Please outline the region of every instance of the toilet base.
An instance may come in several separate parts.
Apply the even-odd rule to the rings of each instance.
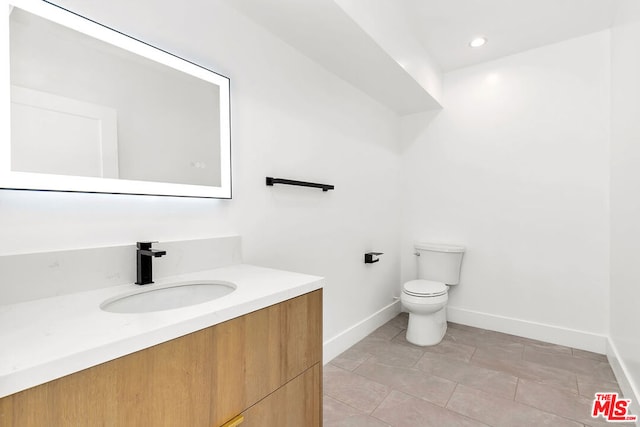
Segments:
[[[446,313],[446,309],[444,308],[434,313],[424,314],[409,313],[409,318],[406,336],[407,341],[415,345],[422,346],[429,346],[438,344],[444,336],[447,328]]]

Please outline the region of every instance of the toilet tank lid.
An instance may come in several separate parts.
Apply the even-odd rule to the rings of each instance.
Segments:
[[[447,244],[439,243],[419,242],[415,242],[415,248],[418,250],[425,250],[441,252],[458,253],[465,252],[465,247],[460,245]]]

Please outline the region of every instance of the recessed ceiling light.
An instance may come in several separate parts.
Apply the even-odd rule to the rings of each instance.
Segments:
[[[476,37],[469,42],[469,46],[473,48],[475,48],[483,46],[485,43],[486,45],[487,39],[484,37]]]

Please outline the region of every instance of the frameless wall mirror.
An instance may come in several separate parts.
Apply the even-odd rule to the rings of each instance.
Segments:
[[[10,140],[0,139],[0,184],[1,188],[224,198],[231,198],[230,118],[229,79],[223,76],[41,0],[11,0],[8,24],[10,77]]]

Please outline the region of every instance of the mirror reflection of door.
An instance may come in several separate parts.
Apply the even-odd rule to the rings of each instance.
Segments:
[[[115,109],[21,87],[13,86],[11,90],[11,121],[12,137],[11,166],[13,171],[108,178],[118,178],[117,127],[117,113]]]

